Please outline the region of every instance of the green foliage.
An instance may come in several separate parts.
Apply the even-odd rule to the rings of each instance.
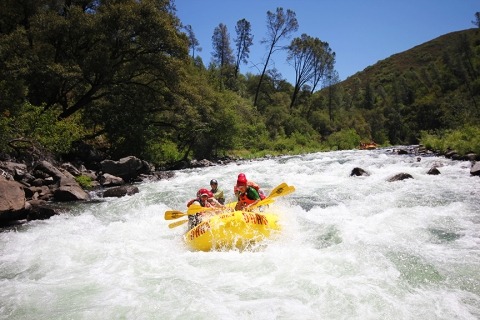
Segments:
[[[59,113],[53,110],[44,110],[44,108],[25,103],[15,116],[9,117],[4,117],[0,122],[0,131],[2,134],[1,143],[5,148],[7,143],[16,140],[33,143],[35,145],[39,145],[47,150],[57,154],[67,153],[70,149],[72,142],[81,138],[85,132],[83,127],[76,121],[75,117],[61,121],[57,120]]]
[[[473,152],[480,155],[480,127],[476,126],[466,126],[455,130],[448,130],[438,133],[430,133],[426,131],[422,131],[420,141],[426,148],[443,152],[450,150],[454,150],[463,155],[469,152]]]
[[[332,134],[327,138],[326,143],[328,147],[332,150],[345,150],[357,148],[361,141],[360,137],[354,129],[343,129],[339,131]]]
[[[135,155],[161,165],[185,159],[215,158],[230,154],[246,157],[308,152],[326,149],[355,149],[361,141],[374,141],[383,145],[417,143],[419,138],[438,149],[453,148],[460,150],[478,149],[476,124],[480,121],[480,33],[475,30],[466,30],[445,35],[379,62],[343,82],[327,81],[324,89],[314,92],[317,82],[313,81],[292,87],[275,69],[267,70],[273,49],[284,36],[298,29],[298,24],[294,12],[277,9],[277,14],[269,12],[272,34],[267,35],[266,63],[258,75],[237,73],[231,61],[222,67],[222,63],[212,64],[206,69],[200,58],[188,59],[188,49],[192,42],[193,29],[188,36],[181,32],[180,22],[171,10],[170,1],[97,1],[69,2],[68,6],[60,2],[6,0],[0,8],[0,150],[10,152],[9,146],[19,147],[21,143],[39,146],[58,154],[68,152],[72,141],[95,137],[113,158]],[[280,39],[274,35],[281,30],[285,31]],[[439,137],[427,132],[443,132]]]
[[[4,112],[4,114],[0,116],[0,150],[6,151],[8,148],[8,142],[12,139],[12,135],[11,126],[10,127],[11,120],[8,116],[8,112]]]
[[[168,163],[173,163],[181,160],[183,155],[178,150],[177,144],[171,141],[166,140],[166,141],[157,142],[153,141],[150,142],[146,150],[146,156],[147,154],[146,160],[155,164],[156,165],[164,165]]]
[[[92,189],[92,181],[93,181],[91,177],[83,175],[82,175],[75,177],[76,182],[82,187],[82,188],[87,190]]]

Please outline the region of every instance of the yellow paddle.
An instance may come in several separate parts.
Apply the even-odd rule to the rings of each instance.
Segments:
[[[184,216],[191,215],[193,215],[200,212],[210,211],[215,209],[216,208],[208,207],[201,207],[200,205],[196,205],[192,204],[187,210],[187,213],[181,212],[182,211],[172,210],[166,211],[164,216],[165,220],[174,220]]]
[[[173,210],[171,211],[166,211],[164,216],[165,220],[174,220],[187,215],[187,214],[180,211],[177,211]]]
[[[187,212],[188,215],[191,215],[202,212],[209,211],[216,209],[217,208],[211,207],[202,207],[201,205],[193,204],[188,207]]]
[[[211,211],[219,208],[206,207],[202,207],[198,205],[191,205],[188,209],[187,213],[184,213],[180,211],[166,211],[165,214],[165,219],[167,220],[171,220],[179,218],[184,216],[193,215],[200,212]],[[188,220],[182,220],[180,221],[174,222],[168,225],[169,228],[174,228],[188,222]]]
[[[177,221],[172,223],[167,226],[170,228],[174,228],[178,226],[182,225],[187,222],[189,221],[187,220],[179,220],[181,221]]]
[[[295,187],[293,186],[289,186],[285,184],[285,186],[280,185],[273,189],[269,196],[250,207],[249,209],[252,208],[252,209],[256,207],[269,204],[273,202],[275,197],[284,196],[289,194],[295,191]]]
[[[295,187],[293,186],[289,186],[285,183],[282,183],[282,184],[273,189],[267,198],[272,198],[280,196],[284,196],[291,193],[295,191]]]
[[[284,196],[291,193],[295,190],[294,186],[289,186],[284,182],[283,182],[272,190],[268,196],[264,199],[260,201],[256,204],[250,207],[249,210],[250,210],[259,206],[265,205],[273,203],[274,199],[272,199],[280,196]],[[227,207],[234,208],[237,202],[233,202],[228,204],[227,203]]]
[[[277,194],[279,190],[284,190],[282,189],[289,186],[284,182],[283,182],[272,190],[268,196],[264,199],[262,201],[266,200],[268,198],[272,198],[278,196]],[[231,202],[225,205],[228,208],[234,209],[236,205],[237,202],[235,201],[236,202]],[[271,202],[267,203],[264,204],[270,204]]]

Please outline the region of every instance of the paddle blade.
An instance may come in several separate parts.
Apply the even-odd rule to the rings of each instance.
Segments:
[[[280,196],[284,196],[291,193],[296,190],[295,189],[294,186],[289,186],[285,183],[282,183],[271,191],[271,192],[267,198],[272,198]]]
[[[268,205],[274,202],[275,200],[271,198],[266,198],[260,201],[256,204],[250,207],[251,209],[261,206]]]
[[[284,182],[282,183],[273,189],[267,197],[268,198],[276,197],[277,196],[276,194],[285,188],[288,187],[288,184]]]
[[[236,201],[234,202],[227,203],[226,205],[225,205],[227,209],[234,209],[237,203]]]
[[[204,212],[212,210],[214,210],[214,208],[210,207],[203,207],[199,205],[193,204],[188,207],[187,212],[188,215],[192,215],[197,213]]]
[[[186,215],[186,214],[180,211],[173,210],[171,211],[166,211],[164,216],[165,220],[173,220],[177,219]]]
[[[181,221],[177,221],[172,223],[167,226],[170,228],[174,228],[178,226],[182,225],[187,222],[189,221],[187,220],[179,220]]]

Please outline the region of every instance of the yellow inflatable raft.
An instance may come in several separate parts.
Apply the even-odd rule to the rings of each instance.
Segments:
[[[270,238],[280,230],[280,226],[278,223],[278,218],[277,214],[239,211],[234,211],[215,215],[188,231],[184,236],[185,243],[191,249],[200,251],[225,250],[237,248],[241,250],[248,246],[268,238]]]

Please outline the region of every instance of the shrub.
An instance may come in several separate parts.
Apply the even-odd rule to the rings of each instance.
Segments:
[[[335,150],[347,150],[356,148],[360,144],[361,138],[354,129],[342,129],[342,130],[334,133],[330,135],[327,139],[326,143],[330,149]]]
[[[474,152],[480,155],[480,127],[472,126],[467,126],[454,130],[450,130],[438,133],[434,133],[423,131],[421,134],[420,143],[424,145],[427,148],[433,150],[437,150],[441,152],[445,152],[449,149],[457,151],[459,154],[464,155],[469,152]]]
[[[177,146],[174,142],[167,140],[163,140],[165,141],[150,143],[147,147],[146,154],[145,156],[147,160],[157,165],[163,165],[169,163],[173,163],[182,159],[183,155],[179,151]]]
[[[17,116],[13,116],[2,122],[0,131],[5,132],[5,122],[11,129],[8,131],[9,135],[8,140],[19,138],[30,141],[35,144],[37,143],[47,150],[56,153],[66,153],[70,150],[72,142],[78,140],[84,134],[84,130],[78,123],[75,116],[60,121],[57,119],[59,113],[54,110],[46,110],[42,107],[34,106],[29,103],[25,103],[21,108]]]
[[[87,190],[92,189],[92,178],[88,176],[82,175],[75,177],[76,182],[82,187],[82,188]]]

